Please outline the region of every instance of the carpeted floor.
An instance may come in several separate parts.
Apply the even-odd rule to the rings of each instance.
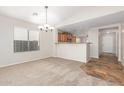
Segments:
[[[39,85],[48,86],[72,86],[91,85],[89,86],[94,85],[116,85],[116,84],[99,79],[86,74],[80,67],[83,64],[80,62],[69,60],[67,60],[59,58],[48,58],[46,59],[35,61],[29,62],[20,64],[7,67],[1,68],[0,69],[0,85],[11,85],[28,86],[41,86]]]

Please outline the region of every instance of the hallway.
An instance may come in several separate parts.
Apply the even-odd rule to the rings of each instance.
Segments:
[[[103,53],[100,57],[99,59],[95,59],[93,58],[87,63],[82,65],[81,68],[88,74],[94,76],[98,78],[100,78],[104,80],[113,82],[120,85],[124,85],[124,67],[121,63],[117,61],[117,57],[113,54],[107,53]]]

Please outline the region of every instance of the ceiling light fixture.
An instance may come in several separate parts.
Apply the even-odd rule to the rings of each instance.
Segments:
[[[35,12],[31,15],[35,16],[38,16],[38,13]]]
[[[46,23],[44,25],[40,25],[38,28],[42,31],[47,31],[45,32],[52,31],[54,30],[54,27],[49,25],[47,22],[48,21],[47,18],[47,12],[48,6],[45,6],[46,14]]]
[[[111,32],[106,32],[108,34]]]

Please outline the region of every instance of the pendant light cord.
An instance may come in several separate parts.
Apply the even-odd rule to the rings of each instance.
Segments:
[[[45,6],[46,10],[46,25],[47,23],[47,12],[48,6]]]

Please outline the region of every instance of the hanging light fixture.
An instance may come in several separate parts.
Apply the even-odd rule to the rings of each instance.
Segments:
[[[55,28],[51,26],[46,22],[48,21],[47,18],[47,12],[48,6],[45,6],[45,11],[46,9],[45,13],[46,11],[46,21],[45,19],[46,23],[44,25],[40,25],[38,28],[42,31],[47,31],[45,32],[49,31],[53,31],[54,29]]]

